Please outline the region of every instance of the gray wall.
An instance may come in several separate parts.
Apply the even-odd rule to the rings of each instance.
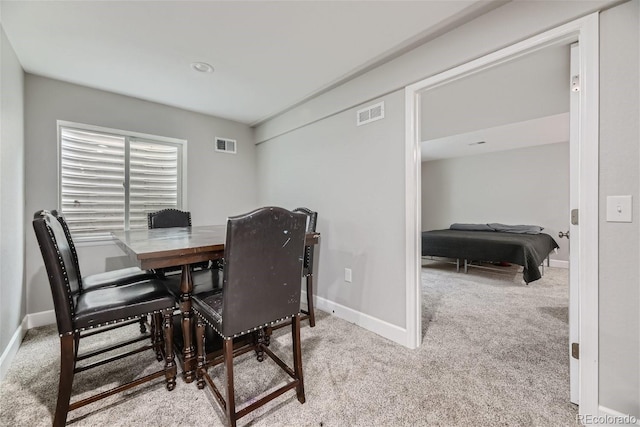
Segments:
[[[374,316],[404,327],[404,263],[397,262],[395,253],[404,251],[404,237],[395,236],[392,242],[384,240],[387,230],[394,232],[404,229],[404,165],[394,160],[405,151],[397,141],[404,138],[403,119],[384,119],[383,128],[399,130],[385,144],[374,143],[361,152],[362,159],[348,162],[342,155],[354,138],[353,123],[346,120],[335,121],[333,115],[365,103],[412,83],[562,24],[613,2],[609,1],[537,2],[511,2],[433,40],[400,57],[313,99],[259,126],[256,130],[256,139],[260,144],[258,162],[260,166],[258,180],[280,184],[261,197],[261,201],[286,200],[286,194],[303,175],[282,173],[270,165],[276,151],[299,150],[297,144],[326,144],[327,153],[322,154],[323,163],[306,157],[308,169],[336,170],[341,182],[331,180],[324,186],[311,186],[306,196],[320,212],[319,230],[323,232],[319,265],[328,255],[332,261],[331,271],[321,270],[318,279],[318,295],[330,295],[342,273],[342,268],[359,255],[371,260],[385,260],[385,267],[395,279],[390,283],[386,275],[374,275],[375,263],[365,263],[366,292],[340,293],[340,299],[345,306],[365,310],[361,317]],[[601,357],[599,366],[602,374],[600,395],[603,403],[613,410],[639,415],[638,382],[638,293],[637,210],[635,222],[629,227],[635,230],[620,240],[610,224],[601,229],[600,295]],[[634,88],[637,83],[637,0],[633,6],[624,5],[605,12],[602,56],[604,97],[601,104],[603,147],[617,137],[616,117],[627,117],[627,104],[637,107],[638,95]],[[621,145],[600,165],[603,188],[617,188],[615,193],[634,194],[637,203],[637,187],[631,188],[630,181],[638,182],[637,176],[626,178],[620,174],[638,170],[637,134],[612,142]],[[369,199],[377,202],[386,215],[368,223],[367,233],[384,234],[362,254],[354,250],[362,248],[356,241],[369,237],[345,229],[344,225],[362,222],[362,216],[376,213],[362,209],[355,213],[350,206],[353,196],[356,202]],[[619,73],[630,67],[632,90],[627,89],[628,78],[617,80],[607,76],[611,56],[619,55],[619,48],[611,46],[607,32],[630,37],[632,55],[616,60],[625,62],[625,67],[611,66]],[[381,187],[362,181],[357,189],[351,181],[377,174],[394,184]],[[383,169],[378,163],[371,165],[365,160],[369,157],[387,156],[389,160]],[[306,128],[310,123],[328,139],[322,143]],[[619,274],[614,266],[625,265],[625,273]],[[625,22],[635,19],[635,33]],[[625,332],[614,328],[619,324],[625,324]],[[400,206],[385,207],[398,199]],[[612,127],[613,135],[607,136],[607,127]],[[607,94],[616,85],[623,88],[618,88]],[[400,313],[388,313],[398,308]],[[637,112],[632,120],[638,122]],[[368,209],[373,202],[362,206]]]
[[[240,214],[255,208],[257,199],[253,131],[243,124],[128,97],[26,74],[25,119],[28,125],[25,132],[26,150],[26,211],[29,215],[41,208],[55,209],[57,202],[57,151],[56,120],[63,120],[187,140],[187,191],[188,203],[184,208],[191,211],[194,225],[224,223],[229,215]],[[27,313],[35,313],[53,308],[45,272],[35,238],[29,223],[26,235],[26,279],[28,295]],[[83,245],[78,249],[83,275],[120,267],[128,262],[121,251],[112,243],[98,245]],[[238,154],[234,155],[214,151],[214,136],[236,139]]]
[[[639,14],[639,1],[635,0],[601,13],[600,122],[600,229],[599,265],[600,375],[600,402],[603,406],[640,417],[640,342],[640,316],[639,312],[640,288],[638,265],[640,258],[640,227],[639,202],[640,170],[639,147],[640,136],[639,117],[640,82],[639,67]],[[606,223],[606,197],[611,195],[633,195],[633,223]]]
[[[568,231],[569,205],[569,143],[560,143],[465,157],[422,162],[422,231],[447,228],[453,223],[481,223],[496,222],[508,224],[530,224],[544,226],[544,232],[551,235],[561,245],[558,254],[551,253],[551,259],[568,261],[568,240],[557,238],[558,231]]]
[[[4,30],[0,27],[0,143],[0,356],[4,353],[12,337],[20,326],[26,312],[26,295],[24,283],[24,132],[23,104],[24,100],[24,74],[13,49],[6,36]]]
[[[403,140],[404,92],[397,92],[380,99],[385,101],[385,119],[359,127],[355,125],[356,109],[352,109],[264,144],[258,145],[258,165],[260,204],[273,204],[288,207],[305,206],[318,212],[317,230],[322,233],[317,259],[317,296],[396,325],[404,325],[405,283],[403,269],[405,260],[403,246],[404,222],[395,220],[403,213],[403,177],[400,173],[404,163]],[[344,268],[352,268],[353,283],[344,282]]]

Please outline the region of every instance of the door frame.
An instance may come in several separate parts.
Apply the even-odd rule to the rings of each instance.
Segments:
[[[571,248],[578,251],[579,261],[578,281],[579,285],[580,372],[579,376],[580,414],[598,414],[598,237],[599,116],[599,14],[596,12],[487,55],[405,87],[405,162],[406,322],[406,347],[419,348],[422,338],[421,314],[421,185],[420,108],[420,96],[421,92],[450,82],[550,46],[578,41],[580,58],[579,147],[579,214],[580,236],[578,248]]]

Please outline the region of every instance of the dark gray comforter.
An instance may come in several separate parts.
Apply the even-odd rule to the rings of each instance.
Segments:
[[[508,262],[523,266],[523,279],[528,283],[540,279],[541,275],[538,267],[551,251],[559,247],[550,235],[544,233],[536,234],[521,234],[490,231],[469,231],[448,229],[422,232],[422,256],[435,256],[464,259],[471,261]]]

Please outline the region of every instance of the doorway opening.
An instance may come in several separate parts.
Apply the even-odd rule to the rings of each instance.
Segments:
[[[579,228],[570,232],[578,235],[578,245],[572,247],[571,253],[579,259],[578,272],[571,272],[577,280],[578,294],[570,297],[578,299],[580,317],[572,321],[579,322],[580,354],[581,363],[579,374],[580,413],[598,413],[598,337],[597,333],[598,243],[597,203],[598,199],[597,173],[598,169],[598,16],[595,14],[575,21],[414,84],[406,88],[406,239],[407,266],[407,347],[418,347],[421,342],[421,250],[420,233],[422,229],[421,200],[421,95],[426,91],[541,50],[574,42],[579,42],[579,71],[580,93],[577,132],[577,155],[572,149],[572,155],[577,157],[578,170],[574,172],[578,183],[576,198],[577,205],[570,208],[579,210]]]

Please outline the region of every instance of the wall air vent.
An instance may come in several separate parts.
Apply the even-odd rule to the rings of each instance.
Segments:
[[[357,111],[357,126],[369,123],[384,118],[384,101],[379,103],[378,103]]]
[[[236,140],[225,138],[215,137],[215,151],[230,153],[235,154],[236,152]]]

